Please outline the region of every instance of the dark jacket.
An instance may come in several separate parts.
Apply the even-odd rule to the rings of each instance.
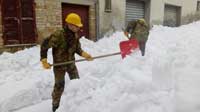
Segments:
[[[129,32],[131,35],[130,39],[131,38],[135,38],[139,41],[147,41],[149,33],[149,28],[146,22],[142,24],[138,21],[140,20],[136,20],[134,21],[130,21],[127,26],[126,28],[126,32]]]
[[[49,48],[52,48],[53,58],[53,62],[56,63],[64,62],[72,60],[75,60],[75,58],[74,54],[76,53],[80,55],[82,54],[83,50],[81,48],[81,43],[80,45],[78,34],[73,32],[67,28],[65,28],[61,30],[58,30],[52,34],[47,38],[44,40],[41,46],[41,50],[40,55],[41,53],[41,59],[46,58],[47,58],[47,52]]]

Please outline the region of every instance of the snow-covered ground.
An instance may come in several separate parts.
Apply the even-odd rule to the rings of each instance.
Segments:
[[[60,107],[57,112],[200,112],[200,91],[199,86],[200,76],[200,35],[199,31],[200,27],[200,22],[196,22],[188,25],[182,26],[178,28],[172,28],[160,26],[154,26],[150,33],[149,39],[147,43],[146,54],[143,58],[138,50],[133,53],[122,60],[120,56],[107,57],[89,62],[84,62],[76,63],[79,70],[80,78],[79,80],[69,80],[68,75],[66,75],[65,91],[62,97]],[[51,112],[51,95],[54,79],[52,70],[43,70],[39,61],[39,46],[21,51],[14,54],[4,53],[0,56],[0,108],[0,112]],[[109,37],[104,38],[95,43],[83,38],[81,41],[83,49],[94,56],[112,53],[119,51],[119,42],[126,39],[122,32],[117,32]],[[49,50],[48,61],[52,62],[51,50]],[[78,59],[82,57],[76,56]]]

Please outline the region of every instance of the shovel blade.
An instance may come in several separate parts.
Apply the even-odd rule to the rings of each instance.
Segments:
[[[120,49],[122,58],[125,58],[127,54],[128,55],[131,54],[137,47],[138,49],[138,43],[136,39],[132,39],[125,41],[121,41],[120,44]]]

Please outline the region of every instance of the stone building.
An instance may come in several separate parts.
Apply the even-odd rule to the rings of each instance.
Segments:
[[[188,23],[188,15],[195,13],[200,9],[199,0],[1,0],[0,11],[0,49],[10,45],[36,44],[41,42],[43,38],[48,36],[57,29],[62,28],[64,19],[68,13],[72,12],[76,12],[81,16],[84,26],[79,34],[89,39],[95,41],[99,39],[109,32],[113,32],[115,31],[124,29],[128,21],[140,18],[145,18],[151,26],[155,24],[160,24],[173,27]]]

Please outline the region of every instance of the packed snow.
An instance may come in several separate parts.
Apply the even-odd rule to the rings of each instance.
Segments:
[[[62,97],[60,106],[57,112],[200,112],[200,92],[199,88],[200,74],[200,35],[199,31],[200,27],[200,22],[196,22],[191,24],[182,26],[177,28],[173,28],[160,26],[155,26],[151,29],[146,48],[146,55],[142,57],[139,50],[137,50],[123,60],[120,55],[95,60],[76,63],[79,71],[80,79],[78,80],[69,80],[67,73],[65,79],[66,79],[65,90]],[[0,56],[0,97],[0,112],[51,112],[51,93],[53,88],[54,78],[52,70],[44,70],[41,65],[40,61],[40,54],[39,45],[13,54],[5,52]],[[112,53],[119,52],[119,42],[127,39],[122,32],[117,32],[109,37],[105,37],[97,42],[93,42],[83,38],[81,40],[82,48],[94,56],[102,55]],[[52,59],[51,50],[48,51],[48,61],[52,64]],[[76,55],[76,59],[80,59],[80,56]]]

